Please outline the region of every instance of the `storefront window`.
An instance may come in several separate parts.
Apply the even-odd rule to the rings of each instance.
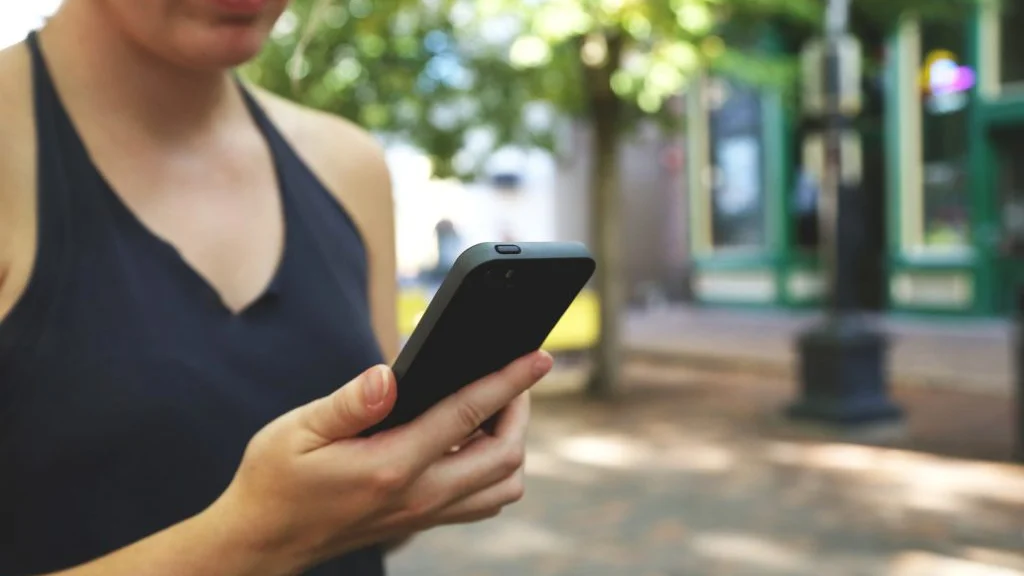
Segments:
[[[709,88],[710,129],[712,180],[711,184],[712,202],[712,236],[715,248],[761,247],[765,242],[764,183],[761,104],[760,97],[756,91],[740,84],[722,79],[714,79]]]
[[[969,190],[967,180],[967,112],[970,90],[975,81],[975,72],[959,63],[966,41],[963,26],[955,24],[932,24],[922,26],[922,52],[923,58],[921,71],[922,123],[924,244],[934,248],[959,248],[969,244]]]
[[[1024,90],[1024,34],[1020,31],[1024,30],[1024,6],[1019,2],[1003,2],[999,20],[1000,32],[1000,75],[1001,83],[1006,87],[1017,90]]]
[[[994,142],[996,146],[999,170],[998,183],[999,214],[1001,218],[1000,249],[1004,255],[1018,257],[1024,256],[1024,168],[1020,160],[1024,154],[1024,129],[1018,128],[999,132],[995,135]]]

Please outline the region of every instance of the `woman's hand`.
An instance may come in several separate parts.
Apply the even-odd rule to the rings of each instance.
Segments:
[[[553,362],[548,354],[537,351],[461,390],[409,424],[364,439],[357,434],[381,421],[395,405],[395,380],[387,367],[375,366],[331,395],[294,410],[269,424],[252,438],[233,482],[218,501],[205,512],[223,537],[246,549],[268,573],[290,573],[364,546],[392,540],[441,524],[470,522],[494,516],[505,506],[520,499],[523,491],[522,468],[529,410],[528,389],[549,371]],[[489,417],[502,412],[493,435],[479,434],[465,442]]]

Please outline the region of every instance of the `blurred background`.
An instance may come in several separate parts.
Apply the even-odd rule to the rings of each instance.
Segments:
[[[260,57],[240,71],[250,81],[298,102],[348,117],[379,136],[392,170],[396,205],[400,328],[407,336],[458,253],[478,241],[585,240],[598,257],[600,273],[569,310],[546,344],[558,359],[554,373],[536,388],[526,499],[499,518],[478,525],[440,529],[422,535],[390,560],[394,575],[608,575],[657,576],[738,574],[944,576],[1024,576],[1024,482],[1020,353],[1016,327],[1024,277],[1024,43],[1024,2],[967,0],[316,0],[294,0]],[[56,8],[60,0],[0,0],[0,47],[18,42]]]

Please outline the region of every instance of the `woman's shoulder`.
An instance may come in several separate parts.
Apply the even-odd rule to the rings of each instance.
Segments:
[[[9,169],[22,162],[24,154],[32,151],[35,135],[32,118],[32,109],[31,66],[28,54],[23,45],[17,44],[0,50],[0,180],[4,185],[0,185],[0,194],[14,183],[6,181],[13,172]]]
[[[331,179],[341,176],[351,185],[350,179],[355,176],[359,181],[369,180],[366,184],[378,184],[386,165],[382,147],[370,133],[344,118],[325,112],[305,107],[260,88],[250,88],[275,124],[289,142],[304,159],[313,164],[314,169],[325,173]]]
[[[23,45],[19,44],[0,50],[0,321],[20,296],[26,284],[34,255],[35,141],[35,132],[32,117],[30,60]]]
[[[304,107],[277,95],[256,87],[249,87],[277,128],[297,153],[351,216],[367,243],[370,252],[387,254],[393,251],[394,209],[390,174],[382,147],[373,135],[346,119],[329,113]]]
[[[282,97],[259,88],[250,88],[275,125],[307,165],[353,215],[362,227],[375,224],[362,222],[367,219],[374,221],[383,216],[392,217],[391,180],[382,146],[373,135],[348,120],[338,116],[299,105]]]
[[[31,97],[31,62],[28,50],[25,47],[24,43],[18,43],[13,45],[0,49],[0,104],[4,104],[4,108],[0,108],[0,114],[5,114],[7,106],[21,103]]]
[[[14,184],[9,179],[27,171],[15,169],[19,166],[25,164],[26,156],[32,156],[35,134],[32,116],[32,99],[31,66],[28,54],[23,45],[18,44],[0,50],[0,205],[2,205],[2,194],[12,189]]]

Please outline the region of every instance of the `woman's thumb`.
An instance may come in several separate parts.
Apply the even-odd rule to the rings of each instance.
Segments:
[[[377,365],[367,370],[330,395],[312,402],[305,407],[305,424],[309,429],[328,443],[357,436],[365,430],[381,422],[389,413],[393,407],[396,396],[392,371],[387,366]]]

